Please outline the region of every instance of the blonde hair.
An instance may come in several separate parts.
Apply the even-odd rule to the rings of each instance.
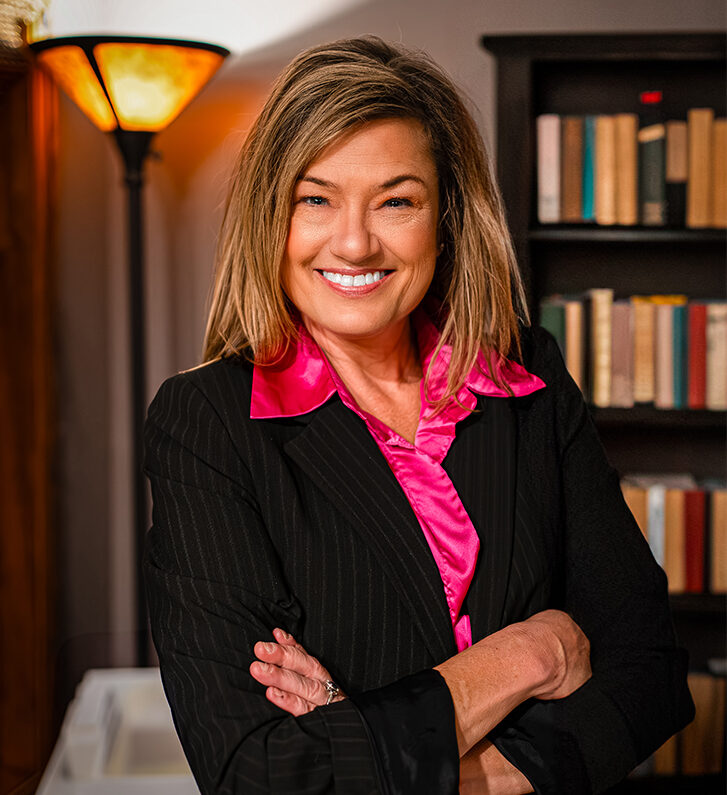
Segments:
[[[241,151],[230,188],[217,251],[217,271],[205,341],[204,361],[226,356],[244,355],[263,365],[279,358],[296,335],[293,310],[283,292],[280,271],[289,226],[294,185],[307,166],[340,135],[372,120],[386,118],[410,118],[419,121],[426,132],[437,169],[439,184],[439,238],[443,248],[438,258],[430,293],[440,301],[441,313],[435,320],[441,331],[440,345],[452,346],[446,394],[440,403],[458,391],[482,350],[488,358],[491,376],[503,387],[496,365],[498,359],[520,351],[518,321],[529,324],[526,300],[498,190],[477,127],[451,80],[426,56],[371,36],[314,47],[298,55],[278,78]]]

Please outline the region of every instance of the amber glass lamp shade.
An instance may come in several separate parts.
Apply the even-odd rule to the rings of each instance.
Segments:
[[[229,51],[219,46],[198,42],[155,38],[79,36],[43,40],[30,44],[40,63],[50,72],[57,83],[73,100],[96,126],[107,132],[122,130],[152,133],[161,130],[177,117],[219,68]]]

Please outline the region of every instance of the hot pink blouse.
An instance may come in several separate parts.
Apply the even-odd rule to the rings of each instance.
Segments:
[[[455,436],[456,425],[476,407],[476,394],[507,398],[508,394],[489,378],[486,358],[482,354],[455,398],[451,398],[443,411],[433,417],[424,393],[424,378],[421,385],[421,412],[413,445],[376,418],[359,407],[312,337],[301,327],[298,345],[280,365],[254,368],[251,402],[251,419],[263,419],[295,416],[307,413],[322,405],[337,391],[344,404],[364,421],[406,495],[417,517],[440,573],[458,650],[466,649],[472,642],[469,615],[462,613],[462,606],[474,572],[479,549],[479,537],[442,463]],[[546,383],[514,361],[504,360],[499,366],[503,379],[517,396],[525,395],[544,387]],[[423,311],[419,310],[412,315],[424,372],[428,369],[439,338],[438,330]],[[434,401],[444,393],[451,348],[445,345],[432,365],[429,380],[429,398]]]

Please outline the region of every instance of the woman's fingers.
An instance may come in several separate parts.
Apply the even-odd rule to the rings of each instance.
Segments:
[[[310,655],[298,644],[291,638],[292,642],[289,646],[279,643],[261,642],[255,643],[254,653],[261,661],[271,663],[280,667],[285,668],[303,676],[318,680],[323,682],[331,677],[328,672],[316,658]]]
[[[250,665],[250,673],[259,683],[269,687],[273,687],[311,703],[312,707],[326,704],[327,696],[324,681],[302,675],[290,669],[270,663],[257,660]]]
[[[296,717],[306,714],[314,709],[316,705],[288,692],[272,687],[268,687],[266,691],[266,696],[272,703]]]

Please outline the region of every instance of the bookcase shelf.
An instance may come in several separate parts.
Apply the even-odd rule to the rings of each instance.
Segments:
[[[591,415],[599,428],[628,426],[635,425],[644,426],[656,429],[682,428],[699,429],[710,429],[724,432],[727,427],[727,412],[723,411],[676,409],[659,409],[648,406],[637,406],[633,408],[606,408],[590,406]]]
[[[656,244],[693,243],[710,243],[721,244],[723,251],[727,240],[724,230],[710,229],[662,229],[618,226],[606,227],[591,225],[578,226],[552,225],[553,226],[531,228],[528,232],[528,239],[532,241],[553,242],[582,242],[626,244],[643,243]]]
[[[726,230],[632,226],[600,226],[589,222],[581,224],[539,224],[537,216],[536,117],[543,113],[571,115],[638,113],[640,91],[662,89],[664,114],[667,119],[685,118],[690,107],[713,107],[717,117],[727,115],[726,59],[723,33],[692,34],[525,35],[483,36],[481,45],[495,57],[497,78],[497,161],[498,179],[517,256],[524,277],[532,320],[538,322],[540,301],[550,294],[577,294],[594,287],[612,287],[616,297],[659,293],[684,294],[690,299],[723,298],[727,293],[725,259],[727,236]],[[726,411],[665,410],[639,405],[632,408],[590,408],[610,461],[621,475],[634,471],[658,473],[691,472],[697,479],[725,478]],[[710,659],[725,657],[725,596],[708,593],[671,594],[670,599],[675,627],[681,644],[689,650],[691,671],[708,671]],[[720,776],[642,778],[629,780],[612,791],[630,793],[724,792],[724,765]]]

